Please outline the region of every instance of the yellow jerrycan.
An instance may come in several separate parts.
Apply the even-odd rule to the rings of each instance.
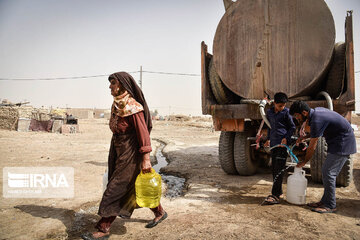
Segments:
[[[136,202],[140,207],[153,208],[157,207],[160,203],[161,193],[161,176],[152,168],[150,173],[143,173],[142,170],[138,176],[137,176],[135,184],[136,198]]]

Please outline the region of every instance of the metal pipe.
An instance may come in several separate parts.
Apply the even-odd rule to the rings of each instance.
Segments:
[[[242,104],[248,104],[246,103],[253,104],[257,104],[257,105],[261,103],[261,100],[257,99],[241,99],[240,102]]]
[[[267,118],[265,112],[265,110],[264,110],[267,103],[267,101],[268,100],[264,99],[260,101],[259,108],[261,116],[264,121],[271,130],[271,126],[270,123]]]
[[[317,94],[317,98],[322,95],[323,96],[324,96],[326,100],[328,105],[328,109],[332,110],[333,112],[333,105],[332,100],[330,96],[327,92],[323,91],[322,91]]]

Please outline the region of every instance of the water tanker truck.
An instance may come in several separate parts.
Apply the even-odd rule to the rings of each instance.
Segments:
[[[214,129],[221,132],[219,140],[219,159],[222,169],[228,174],[251,175],[255,174],[259,166],[267,166],[270,161],[270,154],[258,145],[265,140],[267,129],[265,111],[271,104],[263,99],[271,99],[277,91],[287,93],[290,101],[287,105],[288,108],[294,100],[304,100],[311,107],[329,107],[351,121],[351,111],[355,111],[352,11],[347,11],[345,19],[345,42],[335,43],[335,24],[331,13],[324,0],[238,0],[234,2],[230,0],[224,0],[225,12],[219,23],[214,37],[212,54],[208,52],[207,44],[201,42],[201,75],[202,109],[203,114],[212,116]],[[325,139],[320,138],[314,155],[308,167],[313,181],[322,182],[321,167],[326,158],[327,148]],[[348,186],[352,179],[353,163],[351,157],[346,163],[337,179],[337,186]],[[304,157],[304,151],[298,150],[297,154],[300,160]]]

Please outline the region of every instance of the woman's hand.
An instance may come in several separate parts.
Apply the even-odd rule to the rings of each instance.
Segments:
[[[142,162],[141,167],[143,173],[150,173],[151,171],[152,166],[150,160],[150,153],[145,153],[147,154],[144,154],[142,158],[143,158]]]

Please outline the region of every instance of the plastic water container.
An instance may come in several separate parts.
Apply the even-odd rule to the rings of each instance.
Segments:
[[[108,171],[107,169],[103,176],[103,191],[104,193],[107,187],[108,181]]]
[[[294,174],[288,177],[287,182],[287,188],[286,201],[292,204],[301,205],[305,204],[306,202],[306,198],[307,180],[305,177],[305,171],[300,168],[295,167],[294,170]]]
[[[135,183],[136,197],[136,202],[140,207],[153,208],[157,207],[160,203],[161,193],[161,176],[152,168],[150,173],[142,173],[142,172],[138,175]]]

